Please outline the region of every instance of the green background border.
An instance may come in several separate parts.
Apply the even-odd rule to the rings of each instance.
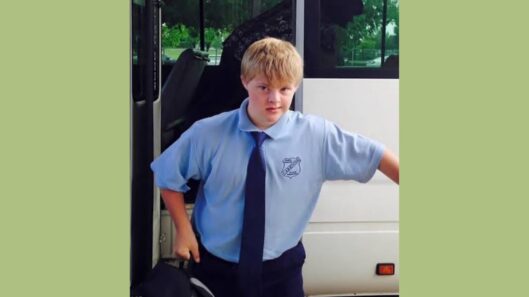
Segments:
[[[401,118],[401,165],[402,173],[400,193],[401,211],[401,296],[504,296],[525,294],[529,246],[527,238],[528,214],[527,166],[528,134],[528,79],[527,4],[521,4],[517,1],[414,1],[406,0],[401,2]]]
[[[0,163],[0,277],[3,296],[128,296],[129,278],[129,1],[99,1],[7,1],[0,11],[1,48],[0,63],[1,100],[0,115],[1,146]],[[527,5],[512,1],[417,1],[403,0],[401,6],[401,296],[501,296],[526,292],[527,242],[527,153],[528,44],[525,40]]]
[[[4,1],[0,10],[1,89],[0,126],[1,131],[0,242],[0,278],[1,296],[129,296],[129,158],[129,2],[124,0],[116,1],[90,1]]]

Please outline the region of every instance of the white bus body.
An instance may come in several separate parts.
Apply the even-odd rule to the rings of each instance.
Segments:
[[[327,294],[398,294],[399,266],[398,250],[399,228],[399,199],[398,186],[381,174],[377,172],[371,181],[366,184],[344,181],[326,182],[322,189],[318,204],[303,237],[307,258],[303,271],[305,291],[308,295]],[[398,154],[398,79],[304,79],[303,84],[303,112],[322,116],[336,123],[343,128],[378,140],[385,144],[387,148]],[[380,276],[375,274],[376,263],[395,263],[396,274],[391,276]]]

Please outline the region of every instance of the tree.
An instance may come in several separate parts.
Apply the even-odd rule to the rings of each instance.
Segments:
[[[363,13],[359,16],[355,16],[353,20],[346,25],[346,36],[341,50],[344,52],[346,57],[350,57],[353,59],[348,64],[353,65],[355,59],[367,60],[375,58],[380,53],[382,36],[381,34],[383,2],[382,0],[365,0]],[[388,47],[388,40],[391,47],[395,46],[395,41],[397,47],[393,48],[398,48],[398,0],[388,0],[388,5],[386,19],[386,23],[390,25],[394,30],[386,38],[386,47]]]

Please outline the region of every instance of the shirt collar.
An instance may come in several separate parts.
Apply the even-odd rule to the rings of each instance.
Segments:
[[[240,130],[247,132],[258,131],[262,131],[254,125],[249,118],[247,113],[247,109],[249,100],[247,97],[242,103],[238,111],[239,115],[239,119],[238,126]],[[282,131],[284,131],[285,126],[289,121],[291,112],[290,109],[287,113],[283,114],[279,120],[273,125],[267,129],[262,132],[267,134],[270,138],[275,139],[281,135]]]

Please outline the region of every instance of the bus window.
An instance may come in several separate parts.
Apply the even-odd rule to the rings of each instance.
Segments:
[[[304,49],[306,65],[306,78],[329,78],[333,77],[356,78],[398,78],[399,36],[399,0],[352,0],[348,1],[332,0],[307,0],[305,10],[305,40]]]
[[[188,48],[192,48],[203,51],[208,53],[209,59],[209,65],[219,65],[223,47],[223,43],[233,30],[235,28],[244,22],[257,16],[280,2],[280,0],[266,0],[254,1],[238,0],[234,1],[188,0],[166,0],[162,10],[162,61],[165,63],[174,63],[182,52]]]

